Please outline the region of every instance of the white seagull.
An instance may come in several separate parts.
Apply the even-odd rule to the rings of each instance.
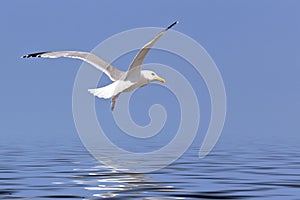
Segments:
[[[88,91],[97,97],[106,99],[111,98],[111,110],[114,110],[116,100],[122,92],[128,92],[132,91],[137,88],[144,86],[154,81],[159,81],[163,83],[166,81],[154,72],[149,70],[141,70],[142,65],[145,58],[147,54],[156,41],[171,28],[179,22],[176,21],[158,34],[149,42],[143,46],[135,57],[128,69],[127,72],[121,71],[99,57],[89,52],[71,51],[44,52],[35,53],[22,56],[22,58],[40,57],[43,58],[53,58],[66,57],[79,59],[84,61],[94,66],[103,72],[114,82],[104,87],[93,89],[89,89]]]

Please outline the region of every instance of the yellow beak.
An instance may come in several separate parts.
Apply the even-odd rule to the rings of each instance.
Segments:
[[[164,83],[166,82],[163,78],[159,77],[157,77],[156,80],[161,82]]]

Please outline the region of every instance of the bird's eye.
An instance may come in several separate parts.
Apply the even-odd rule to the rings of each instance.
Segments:
[[[152,72],[151,75],[155,76],[154,72],[153,74]]]

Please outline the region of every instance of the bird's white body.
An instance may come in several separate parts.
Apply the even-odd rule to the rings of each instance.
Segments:
[[[121,71],[97,56],[93,54],[88,52],[70,51],[46,52],[35,53],[33,54],[24,55],[23,58],[37,57],[48,58],[53,58],[66,57],[79,59],[89,63],[104,72],[104,73],[114,82],[110,84],[100,88],[92,89],[87,90],[96,97],[107,99],[112,97],[112,104],[111,109],[113,110],[115,105],[115,101],[122,92],[129,92],[146,85],[154,81],[159,81],[164,83],[166,81],[159,77],[155,72],[147,70],[141,70],[144,59],[151,48],[154,44],[165,32],[178,23],[178,20],[168,27],[162,31],[142,48],[138,53],[129,67],[128,71],[126,72]]]
[[[105,98],[105,99],[114,97],[114,96],[118,95],[123,92],[130,92],[136,89],[137,88],[144,86],[155,80],[159,79],[159,78],[154,72],[146,70],[141,70],[141,75],[134,78],[135,77],[130,77],[126,79],[125,78],[120,80],[118,80],[110,84],[100,88],[92,89],[87,90],[94,95],[100,98]]]
[[[100,88],[92,89],[87,90],[94,95],[100,98],[104,98],[107,99],[117,95],[123,92],[129,92],[134,90],[135,89],[140,87],[141,85],[141,83],[137,82],[126,81],[122,80],[119,80]]]

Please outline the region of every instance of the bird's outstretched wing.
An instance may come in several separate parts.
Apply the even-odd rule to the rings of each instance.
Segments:
[[[113,66],[109,63],[97,56],[93,54],[88,52],[70,51],[58,51],[56,52],[43,52],[30,54],[22,56],[22,58],[40,57],[43,58],[54,58],[65,57],[79,59],[84,61],[92,65],[98,69],[102,71],[113,81],[119,80],[125,73],[125,72],[119,70]]]
[[[178,23],[180,23],[177,21],[175,22],[162,31],[157,35],[149,42],[143,46],[135,57],[128,70],[129,74],[132,71],[134,71],[138,73],[141,71],[141,67],[146,56],[149,51],[154,44],[154,43],[158,41],[158,39],[162,36],[171,28]]]

